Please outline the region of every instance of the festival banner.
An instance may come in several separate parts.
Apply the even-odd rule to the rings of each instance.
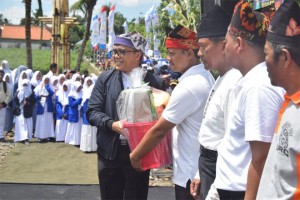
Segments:
[[[101,21],[100,32],[99,45],[100,43],[100,49],[103,49],[103,47],[105,51],[106,47],[106,43],[107,29],[107,13],[106,6],[102,6],[100,14]]]
[[[94,50],[98,50],[98,44],[100,37],[99,33],[100,19],[99,15],[98,14],[94,16],[91,23],[91,31],[92,31],[90,39],[91,39],[91,43],[92,47]]]
[[[108,51],[111,51],[113,48],[114,43],[116,36],[115,37],[114,26],[114,17],[115,9],[115,5],[113,5],[110,9],[109,15],[108,18],[108,35],[109,33],[108,37],[109,41],[108,42]]]

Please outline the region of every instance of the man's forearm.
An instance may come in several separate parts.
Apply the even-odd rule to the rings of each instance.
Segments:
[[[260,180],[264,166],[265,162],[265,160],[261,162],[251,162],[249,167],[248,174],[246,190],[245,196],[245,200],[255,200]]]

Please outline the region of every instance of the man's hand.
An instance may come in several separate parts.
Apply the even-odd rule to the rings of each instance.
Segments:
[[[194,199],[199,200],[200,200],[199,191],[200,193],[200,179],[193,179],[190,185],[190,193],[193,197]]]
[[[117,122],[113,122],[112,126],[112,130],[120,134],[120,135],[124,135],[123,128],[123,123],[120,121],[115,121]]]
[[[138,171],[144,171],[142,168],[141,164],[141,160],[139,159],[134,158],[131,152],[130,155],[130,160],[133,167],[134,168]]]

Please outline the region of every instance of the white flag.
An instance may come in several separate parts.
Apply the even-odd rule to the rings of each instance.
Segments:
[[[122,26],[124,27],[124,33],[128,33],[128,26],[127,21],[125,21]]]
[[[106,7],[104,6],[102,6],[102,8],[100,12],[101,23],[100,30],[100,36],[99,40],[100,39],[99,43],[103,45],[106,45],[107,25],[107,16],[106,12],[107,14]]]
[[[115,37],[114,26],[114,17],[115,9],[115,5],[113,5],[110,9],[109,15],[108,18],[108,31],[109,35],[108,38],[109,36],[108,40],[109,38],[108,45],[108,51],[111,51],[113,48],[114,43],[116,36]]]
[[[92,31],[90,39],[91,39],[91,43],[94,49],[95,48],[98,46],[99,38],[100,34],[99,36],[100,31],[99,33],[100,19],[98,14],[94,16],[92,20],[91,27],[91,31]]]

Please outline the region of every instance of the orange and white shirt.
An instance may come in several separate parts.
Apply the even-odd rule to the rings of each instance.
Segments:
[[[280,199],[284,200],[289,199],[300,200],[300,90],[291,96],[285,95],[285,100],[280,110],[277,125],[268,156],[261,179],[257,195],[257,199]]]

